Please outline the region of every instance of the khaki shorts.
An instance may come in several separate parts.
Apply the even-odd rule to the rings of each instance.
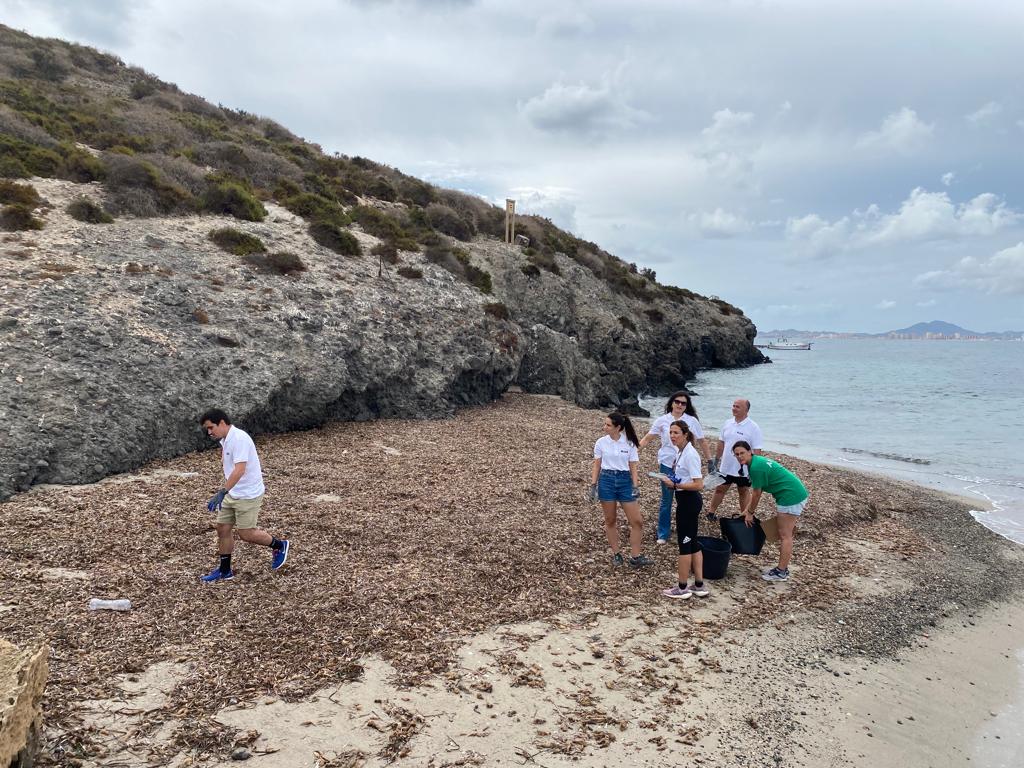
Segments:
[[[257,527],[257,518],[262,505],[263,495],[250,499],[236,499],[227,494],[223,501],[221,509],[218,513],[215,523],[222,524],[226,523],[234,525],[237,529],[252,529]]]

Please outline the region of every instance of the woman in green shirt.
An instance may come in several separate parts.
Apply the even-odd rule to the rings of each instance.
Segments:
[[[741,473],[746,471],[749,477],[752,490],[746,506],[742,511],[747,527],[753,526],[754,514],[763,492],[767,491],[774,497],[778,511],[778,527],[780,542],[780,554],[779,565],[761,574],[765,581],[786,581],[789,577],[789,564],[792,556],[793,536],[798,518],[802,513],[809,496],[807,489],[797,476],[775,461],[752,453],[750,446],[746,441],[737,441],[733,447],[734,455],[741,465]]]

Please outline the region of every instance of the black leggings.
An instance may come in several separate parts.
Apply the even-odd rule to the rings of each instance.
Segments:
[[[680,490],[675,492],[676,502],[676,524],[679,555],[690,555],[700,552],[702,548],[697,539],[698,535],[699,515],[703,505],[703,500],[700,492],[691,490]]]

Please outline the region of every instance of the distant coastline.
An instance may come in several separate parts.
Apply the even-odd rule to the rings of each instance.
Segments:
[[[876,333],[846,332],[823,330],[778,329],[758,332],[758,339],[796,338],[803,339],[881,339],[904,340],[946,340],[969,341],[1024,341],[1024,331],[996,331],[982,332],[970,330],[944,321],[921,322],[905,328]]]

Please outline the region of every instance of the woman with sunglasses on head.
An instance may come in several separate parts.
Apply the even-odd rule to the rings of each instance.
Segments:
[[[653,561],[642,554],[643,520],[638,500],[638,488],[639,441],[630,419],[622,413],[614,412],[607,415],[604,421],[604,435],[595,443],[591,482],[591,498],[599,499],[604,515],[605,532],[611,550],[613,564],[617,566],[626,563],[620,549],[620,540],[617,522],[617,505],[621,504],[630,528],[629,538],[631,555],[628,562],[631,567],[649,566]]]
[[[709,448],[689,394],[684,391],[678,391],[669,397],[665,406],[665,413],[657,418],[651,425],[648,433],[640,442],[641,449],[656,438],[660,438],[660,447],[658,452],[659,472],[668,475],[671,463],[675,460],[677,452],[670,439],[669,430],[673,422],[682,421],[686,423],[700,448],[700,452],[709,463],[709,472],[713,471]],[[668,541],[671,529],[673,491],[663,485],[658,517],[657,536],[657,544],[662,545]]]
[[[670,424],[669,435],[676,454],[663,485],[676,497],[676,529],[679,552],[677,563],[677,585],[663,591],[664,596],[675,599],[688,599],[692,596],[707,597],[710,593],[703,580],[703,558],[701,546],[698,540],[699,515],[702,508],[702,495],[703,483],[700,458],[694,447],[696,437],[686,422],[679,420]],[[691,568],[694,576],[694,587],[687,586]]]
[[[767,491],[774,497],[778,512],[777,519],[780,542],[780,557],[778,566],[763,573],[762,578],[767,581],[785,581],[789,579],[789,564],[791,560],[795,527],[806,505],[809,495],[807,489],[797,476],[777,462],[762,456],[753,454],[749,443],[741,440],[733,444],[733,453],[742,468],[746,467],[752,490],[746,505],[742,511],[747,527],[753,526],[754,514],[763,492]]]

